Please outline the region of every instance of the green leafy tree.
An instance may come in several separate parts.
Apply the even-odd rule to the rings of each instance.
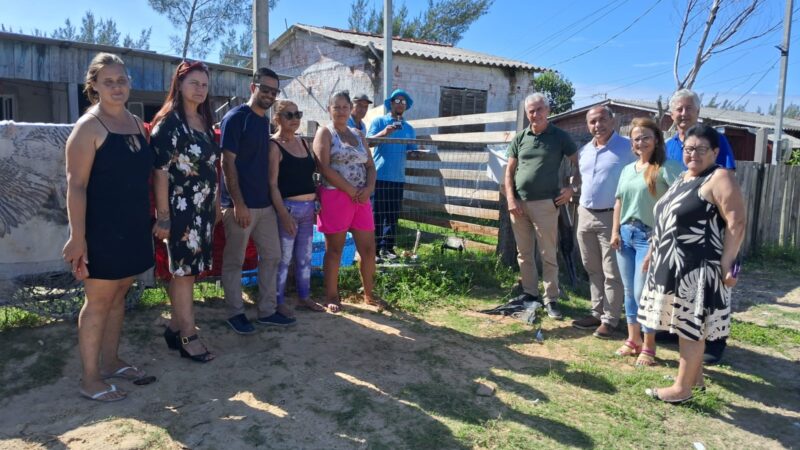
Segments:
[[[236,30],[230,30],[226,35],[225,39],[221,43],[219,58],[221,64],[243,67],[252,67],[252,57],[253,47],[252,34],[248,32],[237,33]]]
[[[66,19],[63,26],[57,28],[50,33],[37,28],[26,34],[20,28],[19,33],[41,37],[49,37],[55,39],[113,46],[119,46],[121,34],[118,30],[116,22],[112,19],[95,18],[93,12],[87,11],[82,19],[80,28],[73,25],[70,19]],[[151,34],[151,28],[141,30],[138,40],[126,35],[123,39],[123,46],[130,48],[149,49],[149,41]],[[0,31],[6,31],[4,25]],[[9,27],[8,31],[12,31]]]
[[[570,110],[574,104],[573,99],[575,94],[575,90],[571,82],[558,72],[552,71],[547,71],[534,77],[533,82],[534,91],[543,93],[548,96],[551,112],[551,114],[558,114]]]
[[[393,12],[393,35],[405,38],[412,38],[439,42],[447,44],[457,44],[475,20],[487,13],[494,0],[428,0],[427,8],[415,17],[411,17],[408,9],[404,3]],[[354,0],[351,4],[351,11],[348,21],[350,28],[357,31],[379,34],[383,34],[383,8],[377,10],[375,6],[369,6],[368,0]]]

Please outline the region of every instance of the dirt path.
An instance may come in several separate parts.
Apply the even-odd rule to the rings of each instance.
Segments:
[[[753,448],[781,448],[800,441],[800,414],[791,407],[800,404],[800,383],[788,374],[796,364],[758,349],[732,348],[731,366],[747,365],[754,380],[766,380],[762,390],[748,392],[748,380],[729,369],[713,369],[715,388],[731,407],[724,414],[710,417],[651,404],[658,413],[631,426],[621,422],[615,409],[642,399],[640,384],[661,381],[661,372],[643,376],[626,363],[611,361],[607,367],[593,367],[593,354],[609,355],[618,342],[600,342],[575,331],[565,322],[547,322],[548,338],[545,345],[534,344],[530,330],[510,319],[499,321],[475,314],[452,311],[426,316],[426,320],[402,314],[381,315],[350,305],[345,315],[298,312],[298,326],[287,330],[265,330],[244,338],[231,332],[223,322],[226,313],[221,301],[210,301],[209,306],[197,307],[198,324],[219,357],[210,364],[196,364],[167,349],[161,337],[163,328],[160,308],[129,313],[123,338],[122,355],[159,379],[155,384],[139,387],[121,381],[120,386],[131,393],[123,402],[102,404],[85,401],[77,392],[79,368],[74,323],[4,333],[2,346],[7,356],[0,368],[5,398],[0,399],[0,449],[192,448],[212,449],[288,448],[292,449],[429,448],[443,449],[490,448],[614,447],[621,442],[633,446],[637,439],[651,439],[654,446],[690,448],[694,440],[702,440],[713,449],[749,442]],[[484,380],[499,388],[495,397],[475,396],[475,380]],[[574,405],[580,397],[600,406],[594,411]],[[660,357],[675,361],[675,351],[663,350]],[[41,387],[26,389],[26,382],[38,379]],[[681,430],[678,437],[665,432],[670,429]],[[783,373],[772,377],[765,367]]]

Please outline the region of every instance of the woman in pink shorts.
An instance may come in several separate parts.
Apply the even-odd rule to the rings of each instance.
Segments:
[[[336,92],[330,99],[328,109],[333,123],[318,130],[314,139],[313,148],[318,160],[318,167],[323,177],[323,185],[318,189],[321,208],[317,221],[318,230],[326,236],[326,251],[323,264],[325,303],[331,312],[338,312],[342,306],[338,294],[338,279],[339,265],[348,230],[352,233],[360,259],[360,270],[366,303],[381,310],[387,307],[385,302],[373,296],[375,265],[374,221],[370,198],[375,187],[376,169],[364,136],[357,130],[346,125],[351,112],[352,104],[348,92]]]

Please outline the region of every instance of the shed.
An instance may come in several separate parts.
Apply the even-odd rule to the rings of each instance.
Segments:
[[[395,37],[392,44],[393,87],[406,89],[415,100],[414,105],[407,113],[407,118],[414,119],[516,110],[518,104],[532,89],[531,82],[535,73],[547,70],[527,63],[485,54],[440,43]],[[330,120],[325,106],[329,97],[334,91],[349,90],[352,94],[365,93],[379,106],[383,101],[382,84],[383,36],[333,28],[295,24],[271,43],[270,65],[275,71],[294,77],[283,84],[283,96],[297,103],[306,118],[324,123]],[[471,125],[455,131],[494,131],[502,129],[502,125]]]
[[[13,33],[0,32],[0,120],[11,120],[22,122],[74,123],[89,103],[82,93],[85,73],[91,59],[99,52],[114,53],[122,57],[125,62],[132,80],[132,88],[128,108],[148,122],[162,104],[168,90],[172,75],[181,58],[148,51],[31,36]],[[211,74],[211,106],[215,110],[229,103],[235,105],[245,101],[249,96],[249,85],[252,74],[251,70],[237,67],[208,63]]]

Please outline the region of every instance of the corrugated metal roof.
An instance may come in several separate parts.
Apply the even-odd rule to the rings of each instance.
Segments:
[[[541,72],[549,69],[536,66],[523,62],[460,48],[447,44],[395,37],[392,43],[392,50],[393,54],[437,60],[504,68],[517,69]],[[331,39],[362,47],[367,47],[371,44],[377,50],[382,52],[384,48],[383,36],[328,27],[318,27],[300,24],[296,24],[275,40],[272,45],[273,49],[280,47],[289,36],[299,29]]]
[[[759,128],[774,128],[776,120],[775,115],[765,115],[752,112],[746,112],[727,110],[703,106],[701,107],[699,117],[704,120],[709,120],[717,122]],[[637,108],[657,113],[658,109],[657,103],[648,101],[638,100],[614,99],[608,99],[597,103],[585,106],[554,116],[551,120],[557,118],[588,110],[597,105],[608,104],[613,107],[615,105]],[[800,131],[800,120],[785,117],[783,123],[783,130]],[[665,100],[662,106],[668,110],[668,100]]]

